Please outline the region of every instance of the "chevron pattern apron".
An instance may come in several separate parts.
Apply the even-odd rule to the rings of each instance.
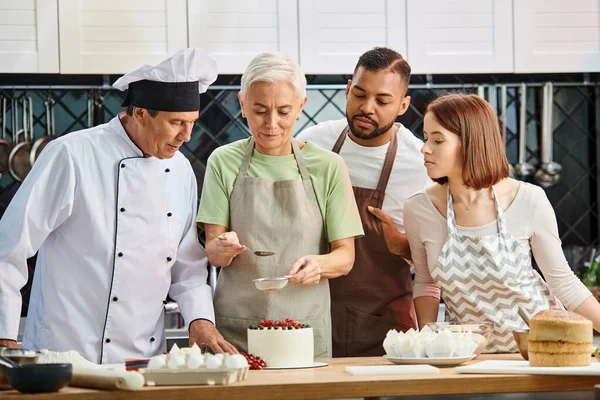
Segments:
[[[532,267],[530,250],[523,247],[508,231],[504,214],[498,202],[495,190],[492,187],[497,215],[498,234],[476,237],[458,233],[456,225],[452,197],[448,188],[447,215],[447,223],[448,235],[431,275],[439,287],[446,306],[446,316],[448,321],[459,323],[467,323],[487,321],[495,323],[493,333],[484,351],[488,353],[503,352],[516,352],[518,349],[511,332],[528,328],[517,313],[518,305],[522,307],[532,316],[540,311],[561,306],[541,277]]]

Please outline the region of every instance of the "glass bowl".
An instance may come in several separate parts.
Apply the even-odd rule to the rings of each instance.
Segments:
[[[478,356],[485,348],[491,336],[494,326],[493,322],[466,323],[464,324],[449,322],[437,322],[431,323],[424,324],[436,332],[446,329],[450,330],[452,332],[464,332],[471,331],[473,339],[478,343],[478,345],[474,352],[475,356]]]

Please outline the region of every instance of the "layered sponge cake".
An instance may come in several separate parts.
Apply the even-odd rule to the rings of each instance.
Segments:
[[[591,362],[591,351],[593,335],[593,327],[591,321],[575,313],[564,310],[543,310],[531,318],[528,345],[529,362],[531,366],[588,366]]]

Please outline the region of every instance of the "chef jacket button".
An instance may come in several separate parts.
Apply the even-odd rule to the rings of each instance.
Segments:
[[[173,260],[172,259],[171,257],[167,257],[167,261],[169,262]]]
[[[122,257],[123,255],[122,251],[121,253],[120,251],[118,254],[118,257]]]
[[[122,212],[125,212],[125,208],[120,208],[121,213]]]
[[[164,170],[166,171],[164,172],[169,173],[170,171],[170,169],[168,168]]]
[[[172,215],[172,213],[170,212],[166,214],[168,215],[166,216],[171,217]]]
[[[110,343],[111,341],[111,339],[110,338],[106,338],[105,341],[106,343]]]
[[[111,299],[115,302],[117,302],[118,301],[118,297],[116,296]]]
[[[150,340],[150,342],[154,342],[156,340],[155,337],[151,337]]]
[[[125,164],[121,164],[120,166],[121,168],[125,168],[126,165]]]

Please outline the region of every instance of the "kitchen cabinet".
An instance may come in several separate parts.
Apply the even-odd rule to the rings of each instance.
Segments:
[[[514,31],[515,73],[572,72],[600,72],[600,2],[596,0],[519,0],[514,2]]]
[[[360,55],[366,51],[376,46],[389,46],[404,55],[406,54],[406,0],[370,0],[366,2],[362,0],[299,0],[298,4],[299,16],[299,42],[300,64],[306,74],[351,74]]]
[[[276,51],[288,54],[293,60],[298,61],[298,0],[248,0],[244,1],[234,0],[188,0],[189,46],[198,47],[206,50],[214,56],[218,64],[219,74],[242,74],[251,58],[260,52]]]
[[[0,5],[0,73],[59,73],[58,31],[57,0],[1,0]]]
[[[513,0],[407,0],[408,59],[414,74],[457,73],[508,73],[513,72],[512,8]]]
[[[186,0],[58,0],[60,51],[60,73],[87,74],[121,74],[137,68],[144,64],[155,64],[187,46]]]

